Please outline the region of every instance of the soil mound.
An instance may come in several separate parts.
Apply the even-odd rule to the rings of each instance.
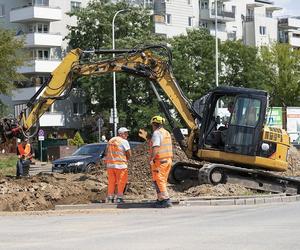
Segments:
[[[107,192],[107,177],[105,167],[101,164],[95,172],[88,174],[41,174],[28,178],[17,179],[14,177],[7,177],[0,175],[0,211],[9,211],[44,210],[53,209],[56,204],[81,204],[104,200]],[[125,193],[127,199],[155,199],[155,191],[152,186],[150,169],[149,164],[148,148],[146,144],[142,144],[133,150],[133,155],[128,164],[129,176],[129,183]],[[206,185],[194,186],[197,184],[189,181],[176,185],[169,185],[170,194],[172,198],[176,198],[206,196],[228,196],[254,194],[253,192],[239,185],[228,184],[215,186]],[[289,170],[283,174],[288,175],[300,176],[300,154],[295,148],[291,148],[289,156]],[[190,161],[183,152],[178,145],[174,145],[174,162],[179,161]]]

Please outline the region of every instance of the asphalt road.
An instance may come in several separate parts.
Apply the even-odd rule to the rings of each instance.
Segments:
[[[187,249],[202,249],[206,250],[215,249],[241,250],[254,249],[269,249],[300,250],[300,202],[250,206],[197,207],[180,207],[169,209],[149,209],[111,210],[99,211],[88,214],[84,213],[67,214],[7,216],[0,216],[0,249],[103,249],[107,250],[114,249],[128,249],[132,250],[151,249],[168,249],[172,250]]]

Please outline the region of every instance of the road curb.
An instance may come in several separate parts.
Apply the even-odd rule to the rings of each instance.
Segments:
[[[207,197],[189,198],[178,200],[172,200],[173,206],[185,207],[194,206],[215,206],[238,205],[236,206],[245,205],[258,205],[263,204],[276,203],[293,202],[300,201],[300,195],[290,196],[286,196],[283,194],[276,195],[268,195],[252,196],[250,197],[246,196],[224,197]],[[154,205],[155,201],[151,200],[146,200],[142,201],[128,201],[123,204],[94,203],[86,204],[62,205],[56,205],[54,210],[75,210],[98,209],[122,209],[145,208],[155,208]]]
[[[187,200],[183,200],[179,202],[179,206],[215,206],[236,205],[256,205],[263,204],[276,203],[291,202],[300,201],[300,195],[291,196],[279,195],[269,195],[267,196],[253,196],[249,198],[250,197],[236,197],[234,198],[226,197],[226,199],[223,197],[219,199],[209,199]]]

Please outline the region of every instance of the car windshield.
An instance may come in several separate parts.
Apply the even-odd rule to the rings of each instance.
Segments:
[[[81,147],[75,151],[72,155],[101,155],[105,151],[106,145],[106,144],[101,145],[97,144],[99,145],[86,145]]]

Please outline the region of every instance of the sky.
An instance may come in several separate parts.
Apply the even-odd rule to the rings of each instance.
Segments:
[[[283,10],[275,12],[277,16],[291,15],[292,16],[300,16],[300,1],[298,0],[273,0],[276,6],[284,8],[283,9]]]

